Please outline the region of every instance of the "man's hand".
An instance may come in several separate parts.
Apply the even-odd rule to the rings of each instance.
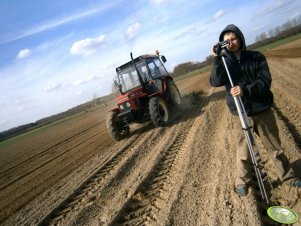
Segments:
[[[214,50],[215,46],[213,46],[211,50],[211,54],[215,57],[219,56],[218,55]]]
[[[235,86],[233,87],[232,87],[230,91],[231,95],[235,97],[236,96],[241,96],[242,98],[243,94],[243,91],[240,86]]]

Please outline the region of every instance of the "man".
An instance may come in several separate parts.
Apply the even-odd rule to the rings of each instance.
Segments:
[[[253,130],[261,139],[275,165],[278,176],[281,182],[287,181],[292,186],[301,187],[301,181],[295,177],[292,168],[281,147],[281,143],[275,117],[271,109],[273,102],[273,95],[270,89],[272,79],[266,59],[260,52],[246,50],[245,40],[243,34],[237,26],[230,24],[222,31],[219,37],[219,42],[229,40],[230,44],[223,51],[227,65],[229,69],[234,86],[235,87],[231,87],[226,71],[221,58],[215,51],[213,46],[212,53],[215,57],[212,67],[210,82],[213,87],[224,86],[227,92],[227,104],[232,115],[232,121],[235,131],[237,155],[237,175],[235,183],[236,191],[240,197],[247,195],[247,187],[250,180],[250,168],[251,158],[249,153],[247,144],[240,120],[233,97],[240,96],[244,105],[247,114]]]

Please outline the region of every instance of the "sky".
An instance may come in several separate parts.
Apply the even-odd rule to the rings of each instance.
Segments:
[[[0,0],[0,132],[5,130],[65,111],[78,105],[110,93],[112,89],[113,80],[116,75],[115,68],[120,65],[130,60],[130,52],[136,57],[143,54],[151,54],[158,50],[167,57],[166,68],[171,72],[176,65],[189,61],[196,62],[202,62],[209,55],[212,45],[216,43],[221,30],[228,24],[235,24],[241,29],[245,36],[247,46],[255,41],[256,36],[301,15],[301,0],[244,0],[225,1],[211,0],[103,0],[21,0]]]

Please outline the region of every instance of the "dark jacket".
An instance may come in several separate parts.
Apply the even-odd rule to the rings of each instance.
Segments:
[[[273,95],[270,89],[272,80],[268,65],[265,56],[259,52],[246,50],[245,40],[243,35],[239,28],[231,24],[224,29],[220,35],[219,41],[223,41],[223,36],[226,31],[231,31],[236,33],[240,40],[242,46],[242,50],[239,62],[235,55],[229,51],[225,51],[225,60],[227,64],[234,86],[239,85],[243,91],[243,97],[241,98],[248,116],[256,115],[271,108],[273,104]],[[238,115],[235,104],[234,99],[230,93],[231,86],[224,66],[221,57],[216,57],[213,63],[211,73],[210,82],[213,87],[223,86],[224,85],[227,92],[227,104],[231,113],[235,115]]]

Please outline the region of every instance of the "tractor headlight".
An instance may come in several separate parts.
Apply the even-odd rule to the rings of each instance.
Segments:
[[[125,106],[121,105],[118,107],[122,110],[125,108],[123,107]]]
[[[130,103],[128,101],[126,104],[127,107],[131,107]]]

